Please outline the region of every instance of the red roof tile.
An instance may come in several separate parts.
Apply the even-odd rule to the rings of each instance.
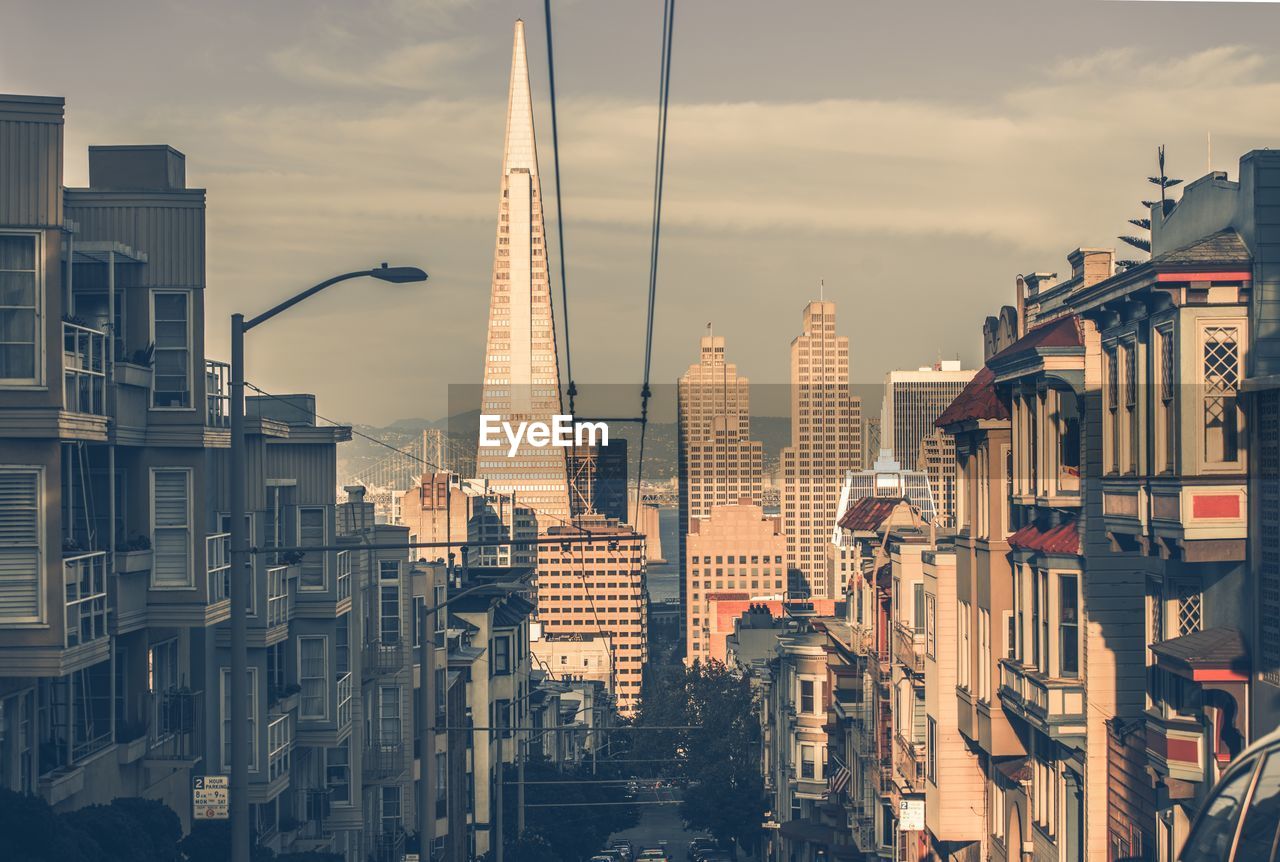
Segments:
[[[1080,547],[1080,540],[1075,520],[1071,520],[1050,529],[1041,531],[1034,523],[1021,528],[1009,537],[1008,542],[1010,547],[1056,554],[1078,554]]]
[[[1011,417],[1008,408],[998,396],[994,386],[995,380],[994,372],[984,366],[936,420],[934,425],[940,428],[967,421],[974,421],[986,419],[1006,420]]]
[[[838,522],[841,527],[857,532],[874,532],[887,519],[899,503],[903,502],[902,498],[892,497],[863,497],[851,504]]]
[[[1083,348],[1083,338],[1078,319],[1075,315],[1068,315],[1033,328],[1024,336],[990,358],[987,363],[1006,360],[1033,350],[1043,348]]]

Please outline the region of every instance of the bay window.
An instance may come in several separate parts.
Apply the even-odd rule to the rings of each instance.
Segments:
[[[1204,459],[1206,463],[1221,465],[1238,463],[1240,452],[1241,410],[1238,400],[1238,391],[1242,377],[1242,339],[1239,325],[1214,324],[1204,326],[1201,332],[1201,379],[1203,394]]]
[[[1059,676],[1073,678],[1079,676],[1079,632],[1080,622],[1079,613],[1078,576],[1065,574],[1059,577],[1060,594],[1059,599]]]

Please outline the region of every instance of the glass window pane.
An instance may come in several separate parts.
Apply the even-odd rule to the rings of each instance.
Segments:
[[[1231,848],[1244,797],[1249,786],[1256,762],[1238,772],[1219,788],[1209,802],[1187,841],[1180,858],[1189,860],[1196,859],[1226,859]]]
[[[1280,822],[1280,754],[1273,753],[1267,757],[1258,778],[1241,830],[1235,862],[1269,862]]]

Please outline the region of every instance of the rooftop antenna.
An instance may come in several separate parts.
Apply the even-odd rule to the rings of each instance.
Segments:
[[[820,302],[825,302],[825,280],[820,278]]]
[[[1212,173],[1212,142],[1211,131],[1206,130],[1206,134],[1207,148],[1206,173]]]

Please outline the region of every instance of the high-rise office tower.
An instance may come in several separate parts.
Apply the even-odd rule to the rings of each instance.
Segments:
[[[501,186],[501,192],[492,279],[481,411],[515,424],[524,421],[550,422],[552,416],[561,412],[557,352],[523,24],[516,21]],[[536,447],[523,443],[513,457],[505,445],[478,449],[476,476],[488,480],[495,491],[517,493],[521,503],[538,513],[540,530],[570,517],[565,450],[558,447]]]
[[[933,433],[925,436],[921,442],[920,455],[917,467],[927,475],[932,490],[936,508],[935,524],[942,529],[953,529],[956,525],[956,457],[955,438],[941,429],[936,429]]]
[[[800,574],[803,589],[815,598],[827,598],[826,557],[825,546],[837,521],[839,493],[847,471],[860,468],[862,457],[862,425],[860,400],[851,394],[849,376],[849,338],[836,335],[836,307],[833,301],[810,301],[803,311],[802,332],[791,342],[791,445],[782,450],[781,459],[783,480],[782,509],[784,531],[786,535],[788,564]]]
[[[738,374],[736,365],[726,361],[724,337],[709,334],[701,337],[699,361],[691,365],[678,381],[679,558],[681,569],[679,581],[682,628],[680,642],[684,643],[689,621],[688,572],[686,550],[691,521],[710,517],[712,506],[738,504],[742,499],[757,505],[761,502],[763,480],[763,451],[761,442],[749,439],[749,380]]]
[[[884,399],[881,417],[881,448],[892,450],[894,458],[905,467],[913,468],[918,464],[922,440],[935,431],[934,422],[959,394],[976,374],[976,370],[962,370],[959,360],[949,360],[911,370],[896,370],[888,372],[885,379]]]

